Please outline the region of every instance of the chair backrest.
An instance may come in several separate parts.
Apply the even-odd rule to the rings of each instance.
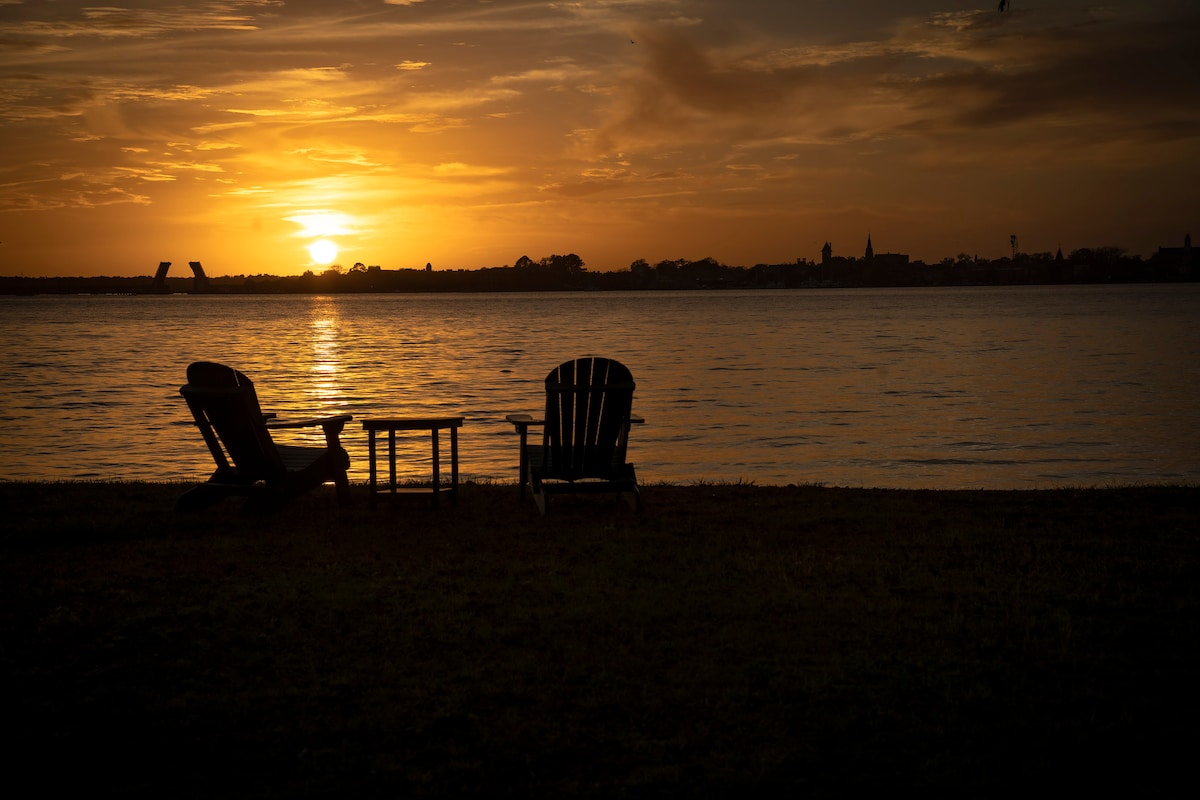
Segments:
[[[636,385],[629,370],[616,360],[588,357],[565,362],[549,373],[545,381],[546,399],[542,468],[545,476],[571,480],[586,478],[609,478],[624,465],[634,389]]]
[[[219,468],[228,471],[230,459],[236,468],[237,478],[248,481],[269,480],[284,475],[286,469],[266,426],[253,384],[243,373],[224,365],[212,362],[193,362],[187,369],[188,383],[180,389]]]

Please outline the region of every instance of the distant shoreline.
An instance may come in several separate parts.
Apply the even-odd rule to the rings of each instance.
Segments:
[[[197,291],[191,278],[168,278],[162,290],[153,289],[151,276],[128,277],[60,278],[0,277],[0,296],[84,295],[149,296],[189,295],[219,296],[226,295],[452,294],[580,292],[687,291],[754,290],[758,291],[839,289],[1031,286],[1136,285],[1192,283],[1200,281],[1200,271],[1184,275],[1167,276],[1143,275],[1104,279],[1092,277],[1078,279],[1034,280],[1012,276],[975,276],[962,281],[933,280],[918,282],[846,282],[830,281],[790,283],[783,281],[759,283],[747,280],[693,279],[638,284],[621,272],[617,278],[599,278],[592,283],[578,285],[562,284],[532,285],[516,280],[489,280],[460,273],[434,273],[428,278],[407,276],[386,280],[358,280],[348,275],[304,277],[234,276],[208,278],[208,287]]]
[[[524,255],[512,266],[435,270],[430,263],[423,269],[389,269],[357,263],[348,269],[336,264],[318,273],[310,269],[299,276],[245,275],[210,277],[199,260],[187,263],[192,275],[178,271],[171,277],[172,262],[161,261],[155,276],[124,277],[106,276],[46,277],[0,276],[0,294],[290,294],[586,291],[764,289],[1158,283],[1200,281],[1200,248],[1192,248],[1189,235],[1182,248],[1160,248],[1150,259],[1127,255],[1119,248],[1079,249],[1066,257],[1062,254],[1014,252],[1012,258],[984,259],[964,253],[932,265],[895,252],[875,254],[869,245],[863,257],[834,257],[827,243],[820,262],[799,259],[787,263],[729,266],[710,258],[665,260],[653,265],[641,258],[624,270],[589,271],[577,254],[547,256],[536,262]]]

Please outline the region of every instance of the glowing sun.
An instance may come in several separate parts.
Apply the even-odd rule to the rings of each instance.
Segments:
[[[316,264],[325,265],[331,264],[338,257],[338,248],[335,243],[327,239],[319,239],[309,244],[307,248],[311,258]]]

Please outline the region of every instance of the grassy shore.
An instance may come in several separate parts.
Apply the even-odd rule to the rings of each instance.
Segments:
[[[1161,487],[1009,492],[945,492],[725,485],[646,487],[642,515],[601,498],[563,498],[545,519],[510,486],[466,485],[457,506],[433,510],[417,499],[371,509],[360,486],[353,506],[339,508],[326,488],[272,513],[244,514],[236,500],[195,515],[172,513],[179,485],[0,483],[5,518],[0,566],[0,656],[9,784],[152,797],[451,796],[740,796],[746,789],[798,790],[817,797],[907,787],[956,796],[995,796],[1018,790],[1132,789],[1144,794],[1191,783],[1200,665],[1200,489]]]

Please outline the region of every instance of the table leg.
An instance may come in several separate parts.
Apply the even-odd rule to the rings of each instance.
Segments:
[[[440,482],[439,477],[440,468],[439,457],[439,431],[436,427],[432,429],[432,492],[433,506],[437,507],[439,499]]]
[[[389,491],[391,495],[392,502],[395,503],[396,487],[396,433],[395,429],[389,429],[388,444],[389,468]]]
[[[369,488],[370,504],[373,509],[376,504],[376,479],[377,473],[376,450],[376,431],[372,428],[369,432]]]
[[[456,506],[457,502],[459,477],[458,466],[458,458],[457,427],[450,427],[451,447],[451,496],[452,504]]]

